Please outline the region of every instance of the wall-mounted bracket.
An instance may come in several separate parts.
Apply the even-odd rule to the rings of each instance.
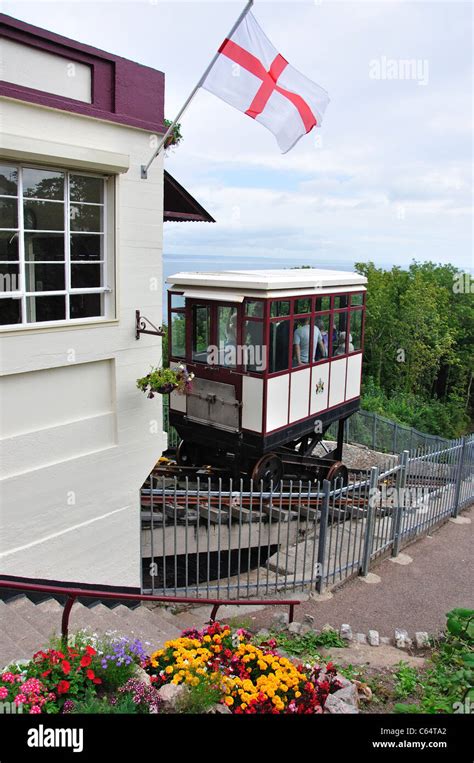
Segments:
[[[141,315],[140,310],[136,310],[136,322],[135,326],[136,334],[136,340],[140,339],[140,334],[148,334],[161,337],[165,336],[165,332],[164,332],[162,327],[157,327],[147,318]],[[152,331],[150,327],[153,329]]]

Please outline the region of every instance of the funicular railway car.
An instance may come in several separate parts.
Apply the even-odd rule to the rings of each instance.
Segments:
[[[195,375],[191,392],[185,395],[170,394],[170,424],[175,427],[181,439],[177,453],[177,463],[188,466],[211,465],[229,470],[231,476],[249,478],[260,484],[278,486],[283,478],[347,480],[347,468],[341,463],[344,421],[359,408],[364,331],[366,278],[356,273],[313,269],[283,269],[177,273],[169,278],[169,360],[172,367],[183,362]],[[312,452],[333,422],[339,422],[336,448],[317,458]]]

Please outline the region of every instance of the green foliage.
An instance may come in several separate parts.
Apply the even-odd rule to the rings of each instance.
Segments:
[[[410,666],[405,662],[401,661],[398,665],[395,674],[395,697],[399,699],[404,699],[413,694],[418,686],[419,676],[417,669]]]
[[[127,714],[138,713],[139,711],[131,695],[124,695],[111,702],[109,698],[105,696],[100,697],[96,695],[91,694],[82,701],[75,703],[72,714]]]
[[[323,647],[328,648],[332,647],[341,648],[347,645],[335,630],[327,630],[317,633],[314,631],[309,631],[303,635],[284,633],[277,632],[274,636],[279,648],[283,649],[287,654],[299,657],[305,656],[310,657],[319,657],[319,650]]]
[[[199,714],[206,713],[212,707],[221,701],[222,693],[220,689],[208,681],[202,679],[197,685],[189,686],[188,690],[180,699],[177,703],[176,711],[185,714]]]
[[[171,146],[177,146],[183,139],[181,131],[181,125],[182,124],[178,123],[174,125],[173,129],[170,134],[166,140],[165,144],[165,148],[169,148]],[[171,125],[172,121],[164,118],[164,124],[167,130]]]
[[[447,628],[448,632],[445,639],[436,644],[426,671],[419,673],[417,681],[420,694],[419,702],[414,704],[397,704],[394,712],[409,713],[453,713],[457,707],[468,699],[474,703],[474,635],[472,627],[474,615],[474,611],[460,608],[453,610],[447,614]]]
[[[458,289],[460,273],[454,266],[413,262],[406,271],[395,265],[389,272],[369,263],[356,263],[356,270],[367,277],[367,295],[364,368],[363,408],[424,431],[449,437],[456,437],[468,430],[473,408],[472,394],[474,327],[474,301],[471,293]]]

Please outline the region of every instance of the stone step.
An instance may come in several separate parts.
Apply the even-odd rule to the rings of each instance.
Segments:
[[[1,601],[0,612],[0,619],[2,623],[2,638],[5,633],[10,640],[14,642],[15,646],[15,651],[10,655],[10,659],[17,659],[30,657],[40,649],[44,647],[47,640],[44,634],[40,632],[27,621],[17,612],[13,610],[9,611],[9,605]]]

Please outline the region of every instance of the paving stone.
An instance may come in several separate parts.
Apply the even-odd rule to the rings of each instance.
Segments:
[[[368,633],[368,643],[372,646],[379,646],[380,644],[380,639],[379,632],[376,630],[369,630]]]

